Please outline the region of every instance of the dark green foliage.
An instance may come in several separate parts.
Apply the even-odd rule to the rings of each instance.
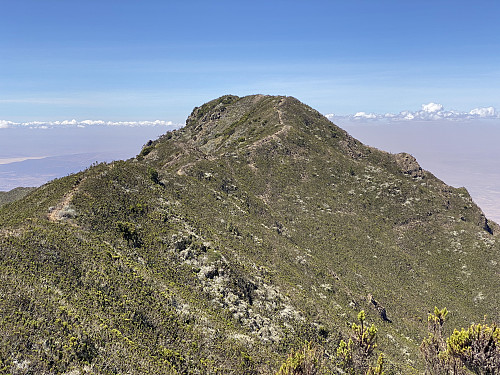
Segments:
[[[153,141],[149,140],[144,146],[139,154],[140,159],[141,158],[146,156],[153,150],[155,146],[154,147]]]
[[[135,224],[128,222],[123,222],[119,221],[118,223],[117,221],[117,227],[118,231],[122,234],[124,239],[128,242],[128,244],[133,246],[134,247],[139,247],[142,243],[139,236],[138,230]]]
[[[151,168],[148,168],[148,173],[150,180],[156,184],[160,184],[161,186],[161,182],[159,178],[159,174],[158,171],[153,168],[149,167]]]

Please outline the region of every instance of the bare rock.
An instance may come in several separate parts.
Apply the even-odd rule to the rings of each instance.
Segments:
[[[407,153],[399,153],[395,155],[395,160],[397,164],[403,173],[410,176],[415,178],[418,177],[424,178],[424,172],[423,170],[415,158],[411,155]]]
[[[379,302],[375,300],[371,294],[368,294],[367,299],[369,303],[370,303],[372,308],[375,308],[378,312],[382,320],[391,323],[392,321],[387,317],[387,313],[386,310]]]

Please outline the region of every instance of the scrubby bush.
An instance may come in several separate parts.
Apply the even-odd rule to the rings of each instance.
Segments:
[[[159,174],[158,171],[153,168],[149,167],[148,170],[148,175],[151,181],[152,181],[156,184],[161,184],[161,182],[159,178]]]
[[[491,327],[486,324],[473,324],[467,329],[456,330],[446,339],[443,334],[443,326],[446,320],[448,313],[445,307],[440,311],[436,306],[433,314],[429,314],[428,320],[429,324],[429,333],[427,338],[423,340],[420,348],[425,360],[427,373],[435,375],[440,374],[454,374],[458,375],[467,374],[471,371],[477,374],[500,374],[500,330],[494,323]]]
[[[309,342],[304,345],[302,349],[290,354],[286,360],[281,366],[276,375],[313,375],[318,374],[321,364],[321,350],[314,346]]]
[[[380,357],[375,368],[370,368],[370,362],[374,351],[377,346],[377,329],[373,324],[368,327],[365,322],[366,318],[365,310],[361,310],[357,316],[359,324],[353,322],[351,337],[347,341],[341,340],[337,349],[336,355],[337,365],[343,372],[350,374],[383,374],[382,370],[384,359]]]
[[[133,247],[140,247],[142,243],[142,242],[140,238],[135,224],[128,222],[124,222],[120,221],[116,223],[118,231],[122,234],[123,238],[127,241],[127,243]]]
[[[458,360],[467,368],[475,373],[482,374],[496,374],[500,373],[500,329],[494,325],[490,326],[483,324],[472,324],[468,329],[454,330],[453,334],[446,340],[447,346],[447,353]]]
[[[377,345],[377,329],[373,324],[367,327],[365,311],[361,310],[358,315],[358,323],[353,323],[352,326],[351,336],[347,341],[341,340],[338,346],[332,362],[328,362],[323,359],[323,348],[313,346],[310,342],[306,343],[303,348],[290,354],[280,368],[276,375],[297,375],[330,373],[333,367],[338,373],[356,375],[360,374],[373,375],[384,375],[385,356],[381,353],[375,365],[372,365],[373,359],[373,353]]]
[[[443,326],[448,316],[448,312],[446,308],[439,310],[436,306],[433,314],[428,314],[428,337],[422,341],[420,348],[422,354],[426,365],[426,373],[431,374],[448,374],[448,370],[455,367],[454,363],[450,362],[451,358],[446,355],[446,343],[443,337]]]

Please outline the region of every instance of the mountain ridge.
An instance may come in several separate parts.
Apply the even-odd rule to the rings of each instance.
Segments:
[[[0,208],[1,273],[4,279],[0,355],[3,364],[13,372],[24,360],[32,371],[126,372],[187,373],[274,373],[290,349],[310,339],[332,353],[361,309],[380,327],[380,346],[391,362],[392,373],[407,373],[423,369],[417,346],[425,335],[425,313],[435,306],[447,306],[452,312],[451,323],[461,327],[486,315],[498,320],[498,265],[500,254],[495,223],[489,223],[464,188],[451,188],[422,168],[409,154],[393,155],[361,144],[316,111],[291,97],[254,95],[249,97],[223,96],[194,109],[184,127],[147,143],[137,157],[129,160],[97,164],[84,171],[46,184],[21,200]]]
[[[5,204],[10,203],[23,198],[24,196],[36,188],[32,187],[18,187],[7,191],[0,191],[0,206],[4,205]]]

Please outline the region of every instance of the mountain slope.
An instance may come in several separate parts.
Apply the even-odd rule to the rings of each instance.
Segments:
[[[393,155],[363,145],[315,111],[293,98],[255,95],[246,97],[224,96],[193,110],[184,127],[147,143],[136,159],[95,165],[85,171],[44,185],[24,199],[0,208],[2,341],[0,351],[1,366],[13,373],[30,370],[36,373],[74,371],[81,373],[272,373],[290,350],[306,339],[320,343],[331,354],[360,309],[367,310],[368,319],[379,326],[380,347],[389,357],[395,372],[423,369],[417,348],[425,333],[425,314],[436,305],[449,307],[453,325],[461,327],[486,315],[497,322],[500,281],[498,267],[500,255],[496,224],[489,222],[464,189],[451,188],[420,167],[410,154]]]
[[[0,191],[0,206],[17,200],[22,198],[34,189],[35,188],[29,187],[18,187],[8,191]]]

